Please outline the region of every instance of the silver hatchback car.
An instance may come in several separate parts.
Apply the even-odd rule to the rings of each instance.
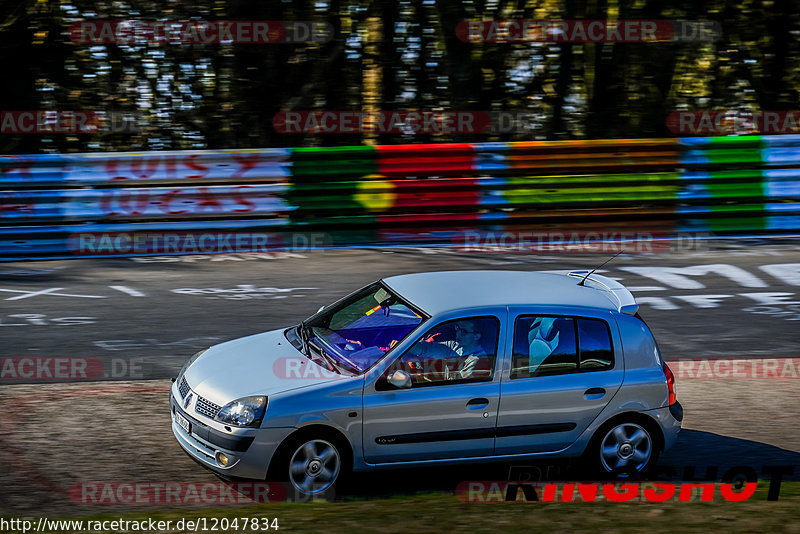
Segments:
[[[223,478],[286,480],[302,495],[324,492],[350,471],[499,460],[584,457],[601,474],[628,478],[646,472],[677,438],[684,413],[674,392],[674,379],[630,292],[616,281],[584,271],[563,274],[505,271],[459,271],[412,274],[387,278],[356,291],[295,326],[225,342],[195,354],[182,368],[171,390],[172,431],[183,449],[194,459]]]

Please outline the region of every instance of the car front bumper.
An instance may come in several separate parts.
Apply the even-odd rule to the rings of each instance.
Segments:
[[[172,427],[173,433],[179,444],[190,457],[204,467],[227,479],[243,478],[250,479],[265,480],[270,462],[279,445],[294,429],[290,428],[269,428],[235,429],[228,432],[223,427],[202,416],[196,415],[183,409],[180,404],[174,386],[170,396]],[[190,423],[190,432],[186,431],[176,420],[176,412]],[[229,459],[228,465],[222,467],[215,458],[218,452],[224,453]]]

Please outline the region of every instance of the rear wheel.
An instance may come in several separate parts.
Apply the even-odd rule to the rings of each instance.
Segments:
[[[653,437],[643,424],[627,421],[605,426],[598,431],[596,440],[589,459],[601,475],[617,478],[633,478],[646,474],[652,465],[654,465],[658,455],[658,451]]]

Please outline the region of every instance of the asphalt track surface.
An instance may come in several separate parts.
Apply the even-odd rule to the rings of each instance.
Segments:
[[[448,249],[395,249],[387,250],[322,250],[300,253],[100,259],[0,264],[0,356],[50,358],[75,356],[102,359],[104,378],[122,380],[171,378],[195,350],[226,340],[295,324],[321,307],[376,279],[402,273],[467,269],[568,270],[593,268],[609,257],[601,255],[542,255],[483,253],[461,254]],[[618,279],[632,289],[666,359],[693,358],[786,358],[800,355],[800,246],[791,243],[754,246],[700,243],[706,251],[620,256],[599,272]],[[8,367],[1,378],[6,385],[48,379],[46,367],[28,380]]]
[[[593,268],[608,257],[600,255],[460,253],[447,249],[405,249],[381,250],[328,250],[250,255],[102,259],[0,264],[0,325],[1,345],[0,424],[0,513],[54,515],[124,510],[125,506],[86,507],[68,499],[67,489],[82,481],[210,481],[214,478],[183,455],[171,434],[166,394],[170,379],[191,353],[217,342],[293,324],[340,297],[376,279],[401,273],[464,269],[564,270]],[[702,243],[698,249],[643,255],[621,255],[603,269],[603,274],[618,278],[633,290],[666,358],[749,359],[800,358],[800,248],[796,241],[752,243]],[[680,479],[689,465],[701,478],[710,466],[719,466],[718,479],[730,466],[750,466],[762,476],[765,465],[794,467],[796,480],[800,474],[800,380],[786,373],[778,379],[689,379],[678,382],[678,395],[688,412],[679,444],[662,459],[661,478]],[[460,480],[507,478],[507,464],[464,470],[401,471],[360,477],[354,496],[392,495],[421,490],[452,491]],[[115,382],[103,384],[47,375],[55,370],[44,365],[33,378],[14,375],[22,358],[52,359],[77,356],[102,362],[97,378]],[[555,465],[554,477],[568,476]],[[533,469],[545,473],[549,468],[543,464]]]

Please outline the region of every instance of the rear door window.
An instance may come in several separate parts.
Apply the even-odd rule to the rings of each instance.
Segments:
[[[595,319],[579,318],[577,321],[580,357],[579,360],[579,371],[603,370],[612,368],[614,363],[613,354],[609,329],[605,321]]]
[[[515,327],[511,375],[512,379],[604,370],[614,368],[614,359],[610,331],[604,320],[575,317],[537,316],[519,316],[515,322]]]

